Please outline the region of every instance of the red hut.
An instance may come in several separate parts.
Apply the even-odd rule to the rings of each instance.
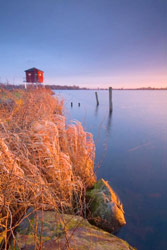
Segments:
[[[26,76],[26,82],[29,83],[43,83],[43,73],[44,73],[43,71],[36,68],[30,68],[32,69],[25,70]]]

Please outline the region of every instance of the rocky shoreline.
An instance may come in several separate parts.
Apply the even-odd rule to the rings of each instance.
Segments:
[[[95,146],[91,134],[84,131],[82,125],[76,122],[66,126],[63,114],[63,102],[51,96],[51,91],[44,89],[32,89],[25,91],[0,91],[0,223],[0,249],[69,249],[95,249],[99,250],[104,249],[118,250],[125,249],[130,250],[134,249],[126,242],[110,234],[117,231],[126,224],[125,220],[123,207],[118,197],[106,181],[102,179],[97,182],[94,170]]]
[[[57,215],[58,211],[50,211],[40,210],[36,211],[32,208],[28,209],[26,217],[15,230],[15,241],[11,243],[9,249],[21,249],[26,250],[40,248],[40,244],[44,250],[51,249],[80,249],[85,250],[89,249],[96,250],[133,250],[135,249],[125,241],[111,234],[117,231],[126,224],[125,220],[123,207],[119,199],[107,182],[102,179],[95,183],[94,187],[86,192],[87,206],[87,219],[73,214],[61,214]]]
[[[16,242],[15,249],[25,249],[23,250],[35,249],[34,238],[35,235],[36,240],[36,244],[39,248],[41,243],[42,245],[42,249],[46,250],[50,249],[54,250],[59,249],[76,249],[88,250],[86,249],[97,250],[133,250],[134,248],[129,245],[126,241],[122,240],[115,236],[96,227],[91,225],[87,220],[79,216],[65,214],[60,216],[58,221],[55,211],[39,211],[36,213],[32,214],[20,224],[17,230],[16,237]],[[40,236],[42,233],[42,242],[40,241]],[[13,249],[13,245],[12,244],[9,249]],[[36,233],[34,234],[34,228],[36,228]],[[36,221],[38,217],[38,222]],[[68,237],[68,241],[66,240]]]

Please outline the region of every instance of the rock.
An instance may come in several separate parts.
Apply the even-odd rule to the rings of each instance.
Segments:
[[[81,217],[78,216],[68,215],[67,214],[63,215],[58,214],[54,211],[44,211],[43,214],[43,219],[42,242],[43,242],[42,249],[44,250],[53,249],[51,250],[64,249],[69,249],[78,250],[80,249],[85,250],[89,249],[94,250],[132,250],[134,249],[126,242],[120,239],[115,236],[104,231],[89,224],[89,222]],[[32,249],[38,249],[40,240],[41,228],[42,212],[38,211],[36,215],[31,215],[29,218],[24,220],[17,229],[16,238],[16,244],[15,249],[29,250]],[[38,217],[38,225],[37,227],[36,220],[36,216]],[[34,229],[35,227],[36,234],[34,234]],[[11,250],[13,246],[11,244],[10,248]]]
[[[88,214],[87,218],[89,222],[109,232],[115,232],[119,230],[120,228],[126,224],[123,207],[119,199],[107,182],[102,179],[97,182],[91,190],[87,191],[86,198],[87,200]]]

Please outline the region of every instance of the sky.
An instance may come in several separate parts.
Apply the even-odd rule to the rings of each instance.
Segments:
[[[0,0],[0,82],[8,82],[14,84],[22,84],[25,76],[24,70],[34,67],[38,68],[44,71],[44,81],[46,84],[69,85],[77,85],[83,87],[106,87],[110,86],[119,88],[151,86],[156,87],[167,87],[167,0]]]

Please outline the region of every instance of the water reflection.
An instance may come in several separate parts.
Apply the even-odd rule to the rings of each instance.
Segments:
[[[67,99],[69,93],[68,105],[73,100],[73,103],[83,101],[80,108],[76,105],[69,111],[72,118],[81,121],[83,125],[86,123],[85,130],[92,133],[95,140],[96,148],[96,164],[100,162],[100,167],[97,172],[98,178],[103,178],[109,181],[123,203],[124,207],[127,224],[117,235],[126,240],[138,249],[147,250],[167,250],[167,196],[166,192],[167,188],[167,91],[113,91],[113,96],[114,112],[109,113],[108,95],[108,91],[98,91],[100,101],[100,105],[97,107],[95,102],[94,91],[62,91]]]
[[[113,113],[109,111],[108,119],[107,124],[107,133],[109,134],[111,130],[112,120],[112,115]]]
[[[95,117],[97,117],[99,109],[99,105],[96,105],[95,112]]]

